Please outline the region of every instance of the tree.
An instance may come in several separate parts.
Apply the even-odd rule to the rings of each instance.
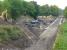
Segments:
[[[0,1],[0,14],[1,16],[3,9],[4,11],[3,1]]]
[[[49,14],[49,7],[46,3],[46,5],[40,6],[40,11],[39,9],[40,12],[41,17],[42,16],[46,16],[46,18]]]
[[[59,9],[59,15],[62,15],[63,17],[63,11],[65,10]]]
[[[54,5],[55,6],[51,6],[50,9],[50,14],[54,16],[58,16],[59,14],[59,8],[58,7]]]
[[[21,6],[22,0],[11,0],[13,1],[9,0],[4,0],[4,6],[6,10],[7,8],[9,13],[11,17],[11,18],[15,20],[16,18],[20,16],[21,12],[22,8],[21,10],[22,4]]]
[[[23,14],[24,15],[28,15],[35,19],[37,18],[39,12],[39,8],[36,2],[33,1],[29,2],[23,1],[22,6],[23,4],[23,10],[22,8]]]
[[[38,6],[37,2],[33,1],[31,2],[34,6],[35,10],[34,15],[35,20],[39,14],[39,4]]]
[[[67,7],[65,7],[64,11],[64,15],[67,19]]]
[[[22,14],[26,16],[27,15],[29,14],[27,14],[28,10],[28,5],[29,7],[28,2],[24,1],[22,3],[22,8],[21,6],[22,10]]]

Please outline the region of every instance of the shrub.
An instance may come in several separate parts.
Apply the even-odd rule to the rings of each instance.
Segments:
[[[0,41],[4,41],[8,40],[6,41],[11,40],[16,40],[22,37],[23,37],[23,33],[20,29],[19,27],[10,25],[0,25]]]

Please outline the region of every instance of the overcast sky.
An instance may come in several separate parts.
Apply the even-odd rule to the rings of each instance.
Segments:
[[[67,5],[67,0],[33,0],[35,1],[40,5],[46,5],[44,4],[52,5],[56,5],[60,8],[64,9]],[[32,0],[25,0],[28,1],[34,1]]]

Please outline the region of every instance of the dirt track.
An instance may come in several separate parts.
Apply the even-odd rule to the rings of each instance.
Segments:
[[[60,23],[62,18],[57,18],[49,27],[48,26],[46,31],[45,31],[40,35],[40,39],[37,41],[39,42],[37,42],[30,47],[25,49],[26,50],[52,50],[53,44],[55,40],[56,37],[59,24]]]

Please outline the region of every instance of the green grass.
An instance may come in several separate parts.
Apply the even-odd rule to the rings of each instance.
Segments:
[[[20,30],[21,29],[16,26],[10,25],[0,25],[0,42],[13,40],[18,40],[16,39],[22,38],[24,33]]]
[[[67,50],[67,23],[62,24],[59,28],[59,29],[55,43],[55,45],[53,49],[54,50]]]

